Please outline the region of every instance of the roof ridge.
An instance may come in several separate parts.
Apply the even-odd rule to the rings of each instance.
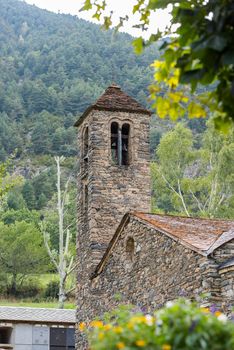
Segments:
[[[181,218],[185,219],[206,220],[210,221],[225,222],[233,222],[234,224],[234,220],[233,219],[217,218],[209,218],[201,217],[195,216],[197,217],[182,215],[175,215],[171,214],[155,213],[148,212],[134,211],[130,211],[131,214],[135,215],[135,213],[150,215],[157,215],[163,217]]]
[[[150,116],[152,113],[138,102],[137,100],[125,92],[117,85],[114,83],[107,87],[102,95],[92,104],[87,108],[75,124],[74,126],[79,126],[90,112],[95,109],[99,110],[114,111],[119,111],[133,113],[138,113],[145,114]]]
[[[38,310],[42,310],[57,311],[73,311],[74,313],[75,309],[68,309],[52,308],[44,308],[34,307],[24,306],[26,307],[22,306],[14,306],[0,305],[0,308],[8,308],[15,309],[13,308],[22,309]]]
[[[91,276],[91,279],[96,277],[102,272],[104,267],[108,261],[112,251],[125,227],[128,223],[131,216],[139,220],[142,224],[147,225],[179,243],[188,249],[192,250],[201,255],[206,257],[221,246],[234,238],[234,220],[215,220],[221,223],[225,222],[228,224],[233,223],[233,227],[227,226],[222,230],[219,226],[215,232],[212,224],[210,227],[210,232],[202,231],[202,235],[199,231],[199,227],[197,223],[193,225],[196,229],[196,234],[190,230],[192,225],[191,224],[188,231],[184,233],[181,227],[179,233],[183,233],[178,235],[178,227],[176,227],[176,223],[169,222],[167,227],[164,222],[156,222],[145,216],[150,215],[160,215],[143,212],[131,211],[124,215],[113,236],[102,258],[96,267],[94,272]],[[160,214],[161,217],[180,219],[193,219],[195,218],[179,216],[166,215]],[[213,222],[213,219],[204,219],[207,221]],[[207,225],[203,224],[203,228],[206,229]],[[170,227],[175,232],[171,232]],[[182,225],[184,223],[178,223]],[[207,237],[204,237],[205,233]]]
[[[68,309],[39,308],[28,307],[6,306],[0,306],[0,321],[9,322],[21,322],[37,324],[52,324],[73,325],[75,322],[76,310]]]

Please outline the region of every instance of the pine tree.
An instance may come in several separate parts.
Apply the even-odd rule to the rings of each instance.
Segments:
[[[33,186],[32,185],[28,180],[24,185],[22,191],[23,197],[27,205],[28,209],[33,210],[31,209],[35,209],[36,203],[35,195]]]

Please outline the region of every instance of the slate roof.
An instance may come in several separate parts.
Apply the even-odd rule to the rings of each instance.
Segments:
[[[85,111],[75,124],[75,126],[79,126],[85,118],[90,112],[92,110],[101,110],[116,111],[131,112],[140,113],[144,114],[151,115],[151,112],[145,108],[133,98],[129,96],[129,95],[122,91],[120,87],[114,84],[112,84],[105,90],[104,94],[99,97],[96,102],[86,109]]]
[[[112,239],[102,259],[96,268],[92,276],[92,279],[102,272],[103,268],[107,262],[122,232],[132,217],[155,229],[155,233],[158,231],[168,236],[179,243],[196,252],[204,256],[208,256],[216,249],[225,243],[233,239],[234,239],[234,221],[228,220],[220,220],[174,216],[168,215],[151,214],[139,212],[131,212],[126,214],[125,214]]]
[[[221,245],[230,240],[234,237],[234,221],[228,220],[208,219],[165,215],[147,214],[137,212],[133,214],[138,218],[143,220],[148,223],[152,225],[157,229],[162,232],[168,234],[191,247],[193,249],[195,248],[197,251],[205,253],[205,255],[209,254]]]
[[[0,306],[0,322],[4,322],[25,323],[23,322],[32,323],[49,324],[74,325],[76,321],[75,310],[59,309],[34,308],[26,307],[12,307]]]

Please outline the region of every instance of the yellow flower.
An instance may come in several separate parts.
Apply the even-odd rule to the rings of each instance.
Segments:
[[[102,332],[98,334],[98,338],[99,340],[103,340],[104,338],[104,332],[103,334]]]
[[[125,344],[123,342],[119,342],[116,344],[118,350],[119,349],[124,349],[125,348]]]
[[[112,325],[108,324],[107,324],[103,326],[103,329],[106,330],[110,330],[112,327]]]
[[[162,346],[162,350],[171,350],[171,345],[167,344],[165,344]]]
[[[147,343],[143,340],[137,340],[136,343],[137,346],[140,347],[144,347],[146,344]]]
[[[130,321],[127,325],[127,328],[131,330],[133,329],[133,325]]]
[[[201,311],[205,313],[209,313],[210,312],[209,308],[202,307],[201,310]]]
[[[223,314],[219,311],[217,311],[213,314],[217,317],[218,317]]]
[[[178,85],[179,81],[179,78],[178,77],[174,75],[175,76],[171,76],[168,80],[167,82],[168,82],[169,87],[174,88]]]
[[[138,316],[134,316],[130,319],[130,323],[134,324],[141,323],[145,323],[146,319],[145,316],[141,316],[142,315]]]
[[[97,321],[99,320],[95,321],[95,320],[91,322],[90,325],[91,327],[98,328],[102,328],[103,326],[103,322],[101,321]]]
[[[155,68],[160,68],[163,64],[163,62],[161,61],[157,61],[159,60],[155,61],[150,65]]]
[[[116,334],[118,334],[122,333],[123,329],[121,328],[123,327],[118,326],[114,327],[114,329],[113,329]]]
[[[78,327],[81,332],[83,332],[85,330],[86,326],[87,325],[83,322],[81,322]]]

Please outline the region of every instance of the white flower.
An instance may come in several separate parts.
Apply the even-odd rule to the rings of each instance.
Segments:
[[[166,303],[166,307],[169,308],[173,306],[175,304],[171,301],[169,301]]]
[[[162,320],[157,318],[156,319],[156,324],[155,322],[156,325],[155,334],[158,335],[161,333],[161,328],[163,324]]]
[[[154,320],[152,316],[148,314],[145,316],[145,321],[147,325],[152,326],[153,324],[153,320]]]
[[[222,314],[218,316],[217,319],[222,322],[227,322],[228,319],[226,315]]]

